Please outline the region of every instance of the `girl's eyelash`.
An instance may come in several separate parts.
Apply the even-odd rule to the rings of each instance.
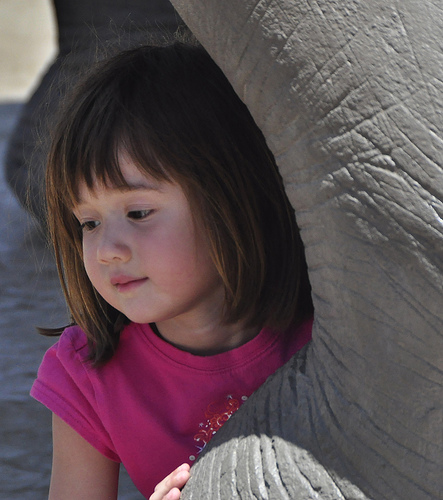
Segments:
[[[128,212],[128,217],[135,220],[142,220],[148,217],[153,211],[154,210],[149,209],[146,209],[142,210],[133,210]]]
[[[99,222],[94,220],[90,221],[88,221],[81,223],[80,224],[80,228],[81,232],[84,232],[91,231],[96,228],[99,224]]]
[[[143,220],[147,218],[152,214],[153,210],[151,209],[145,209],[141,210],[132,210],[127,213],[128,218],[135,220]],[[89,220],[91,221],[86,221],[82,223],[79,223],[79,229],[80,233],[90,232],[100,225],[100,222],[96,220]]]

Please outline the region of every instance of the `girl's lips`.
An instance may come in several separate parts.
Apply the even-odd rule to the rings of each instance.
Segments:
[[[140,286],[148,280],[148,278],[135,279],[127,277],[121,277],[117,278],[111,279],[111,284],[116,287],[119,292],[126,292],[131,291],[135,289]]]

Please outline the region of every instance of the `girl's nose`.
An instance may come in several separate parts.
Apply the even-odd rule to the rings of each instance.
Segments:
[[[114,229],[114,230],[103,231],[97,247],[97,260],[100,262],[105,264],[118,261],[127,262],[131,257],[131,252],[129,244],[124,233]]]

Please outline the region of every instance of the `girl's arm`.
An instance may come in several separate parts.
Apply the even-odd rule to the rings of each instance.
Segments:
[[[151,495],[149,500],[179,500],[180,496],[180,490],[190,478],[190,465],[185,463],[180,466],[159,483],[155,488],[155,492]]]
[[[118,489],[119,464],[110,460],[100,453],[59,417],[53,414],[53,464],[49,496],[49,500],[84,500],[88,499],[101,500],[116,500]]]

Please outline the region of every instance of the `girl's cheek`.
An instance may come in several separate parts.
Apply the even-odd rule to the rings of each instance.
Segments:
[[[92,254],[92,250],[86,247],[83,251],[83,259],[84,267],[89,279],[97,289],[97,285],[96,281],[98,280],[97,273],[96,259],[93,259]]]

